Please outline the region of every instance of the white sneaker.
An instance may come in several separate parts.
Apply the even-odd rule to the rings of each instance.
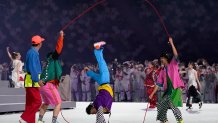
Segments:
[[[106,42],[105,41],[102,41],[94,43],[95,50],[96,49],[100,49],[101,47],[102,46],[106,44]]]

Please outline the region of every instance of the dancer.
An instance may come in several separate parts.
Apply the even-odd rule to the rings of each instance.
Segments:
[[[49,105],[55,106],[54,107],[52,121],[52,123],[58,123],[57,120],[57,118],[61,108],[61,99],[60,95],[58,91],[58,87],[61,77],[62,72],[62,68],[59,60],[58,59],[62,51],[63,47],[63,43],[64,35],[63,31],[60,31],[60,35],[57,42],[55,51],[53,52],[48,53],[47,58],[47,64],[43,70],[43,71],[40,78],[43,83],[45,83],[45,86],[41,87],[40,88],[40,92],[44,103],[41,106],[38,121],[38,123],[43,123],[43,117]]]
[[[99,69],[100,74],[97,74],[92,71],[87,67],[84,69],[87,71],[87,75],[94,79],[98,84],[99,85],[98,90],[99,92],[95,99],[93,103],[89,105],[86,109],[87,114],[96,114],[96,123],[106,123],[105,119],[103,114],[108,113],[110,113],[113,99],[113,91],[110,85],[109,86],[110,80],[109,71],[106,63],[103,57],[103,45],[107,44],[106,43],[102,41],[94,44],[95,49],[94,52],[96,59],[98,63]]]
[[[200,88],[200,83],[198,78],[197,71],[192,67],[194,67],[194,63],[189,63],[188,66],[188,73],[187,71],[188,77],[188,92],[187,96],[188,98],[186,103],[186,107],[187,105],[188,109],[191,109],[192,107],[192,103],[194,99],[196,103],[199,103],[199,110],[202,106],[201,95],[199,91],[198,92],[198,88]]]
[[[12,62],[12,69],[13,67],[12,74],[12,78],[11,78],[14,83],[16,89],[17,88],[23,88],[24,86],[24,78],[25,74],[23,72],[23,68],[24,64],[21,60],[21,56],[19,52],[14,52],[11,54],[9,50],[9,47],[7,47],[7,51],[8,55]]]
[[[26,99],[25,110],[21,116],[21,119],[18,121],[21,123],[26,123],[24,122],[31,123],[35,123],[35,115],[36,113],[39,109],[41,105],[41,101],[42,102],[38,86],[39,87],[44,85],[40,79],[40,74],[42,73],[41,66],[39,58],[39,50],[42,46],[42,42],[44,41],[44,38],[43,38],[38,35],[32,37],[32,48],[27,52],[25,64],[25,69],[26,73],[25,77],[24,84],[26,91]]]
[[[147,95],[149,95],[153,92],[156,85],[155,86],[156,77],[157,77],[154,67],[155,69],[155,64],[153,62],[149,62],[148,65],[148,66],[145,71],[146,76],[144,84],[145,86]],[[151,99],[149,99],[150,106],[148,107],[151,109],[152,109],[156,108],[157,102],[157,94],[155,93]]]
[[[161,62],[164,66],[164,67],[160,72],[155,88],[151,95],[149,97],[151,100],[159,87],[164,87],[164,93],[162,101],[157,105],[157,109],[158,111],[157,116],[157,120],[159,120],[163,123],[167,123],[168,122],[167,115],[167,111],[169,108],[173,110],[174,116],[175,116],[178,123],[183,123],[183,120],[182,115],[180,111],[177,107],[180,106],[182,106],[182,92],[181,88],[184,87],[184,84],[181,79],[179,75],[178,60],[178,54],[173,42],[173,40],[170,36],[169,38],[169,42],[172,48],[174,56],[174,57],[171,61],[168,54],[162,54],[160,58]]]

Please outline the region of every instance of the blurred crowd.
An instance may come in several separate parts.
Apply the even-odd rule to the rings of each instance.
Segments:
[[[108,67],[110,72],[111,82],[111,86],[113,87],[115,96],[113,101],[121,102],[119,101],[138,102],[143,102],[148,100],[148,95],[146,95],[146,87],[144,86],[146,77],[146,72],[148,68],[148,62],[152,62],[147,60],[143,63],[135,61],[118,62],[116,58],[113,62],[108,63]],[[98,86],[96,82],[86,75],[86,74],[83,70],[83,68],[88,66],[91,69],[98,72],[98,66],[90,63],[84,64],[75,64],[71,67],[69,75],[69,81],[71,84],[71,90],[72,100],[79,101],[90,101],[94,99],[97,94],[97,88]],[[200,81],[200,85],[198,89],[202,96],[202,100],[206,103],[218,103],[218,64],[214,64],[210,65],[205,59],[198,59],[194,64],[194,68],[197,72],[199,81]],[[185,103],[187,96],[188,86],[187,84],[189,80],[188,71],[188,64],[181,62],[179,65],[181,78],[182,78],[185,85],[183,89],[183,100]],[[4,63],[0,65],[0,80],[9,80],[9,83],[8,87],[14,87],[13,82],[11,79],[11,69],[10,64]],[[161,67],[160,62],[156,59],[152,61],[155,64],[155,69],[160,71]],[[157,93],[160,100],[162,93],[162,88]]]
[[[139,102],[143,102],[148,99],[148,95],[146,95],[146,89],[144,85],[145,83],[146,73],[148,64],[150,61],[145,60],[144,64],[134,61],[127,61],[123,63],[119,63],[116,59],[113,62],[108,64],[108,67],[110,71],[111,77],[111,84],[114,90],[115,96],[114,100],[117,101]],[[214,64],[210,65],[208,63],[205,59],[200,59],[194,63],[194,69],[197,71],[200,84],[198,89],[202,96],[202,100],[206,103],[217,103],[218,89],[218,64]],[[70,79],[72,87],[72,95],[74,100],[87,101],[91,100],[95,97],[97,90],[98,85],[90,78],[84,73],[83,68],[86,66],[97,72],[98,70],[97,65],[89,64],[74,64],[71,68]],[[189,75],[188,77],[188,64],[181,63],[179,64],[180,70],[180,74],[182,79],[186,86],[183,88],[183,100],[185,103],[187,96]],[[158,60],[154,60],[151,62],[155,63],[155,68],[157,71],[162,68]],[[162,89],[161,88],[158,93],[160,99],[161,97]]]

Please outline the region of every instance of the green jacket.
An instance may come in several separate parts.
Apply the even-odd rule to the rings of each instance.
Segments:
[[[47,59],[47,63],[45,67],[44,69],[43,67],[43,71],[40,77],[45,83],[50,81],[52,80],[56,80],[60,81],[62,73],[62,68],[60,62],[57,57],[54,57],[57,55],[56,52],[52,53]]]

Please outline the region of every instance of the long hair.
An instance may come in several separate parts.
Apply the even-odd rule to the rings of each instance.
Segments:
[[[194,70],[196,70],[197,67],[194,62],[190,62],[188,63],[192,65]]]

